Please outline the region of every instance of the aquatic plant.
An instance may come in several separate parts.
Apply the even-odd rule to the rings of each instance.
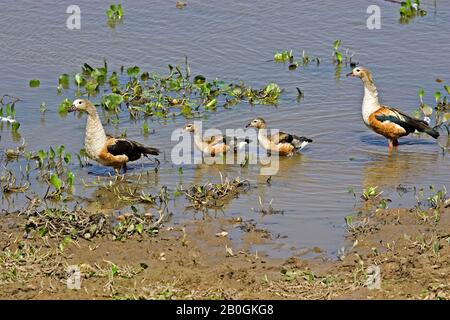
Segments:
[[[112,27],[114,27],[116,23],[122,20],[123,16],[123,12],[122,5],[120,4],[111,4],[109,8],[107,9],[106,14],[108,18],[108,25]]]
[[[261,197],[259,197],[259,203],[260,207],[261,208],[257,209],[252,208],[253,211],[260,213],[263,215],[269,215],[280,214],[284,214],[284,211],[282,210],[278,210],[273,207],[273,199],[271,199],[267,206],[263,204]]]
[[[332,62],[339,67],[343,64],[347,65],[348,63],[352,67],[356,66],[356,65],[352,60],[355,54],[356,53],[352,51],[348,48],[346,48],[344,53],[340,50],[341,44],[341,40],[335,40],[333,44]]]
[[[17,180],[15,173],[11,170],[5,170],[1,176],[0,177],[0,188],[4,194],[13,193],[22,193],[27,191],[31,184],[27,181],[19,183],[16,182]]]
[[[246,180],[237,177],[231,181],[227,178],[223,179],[221,176],[221,182],[213,184],[214,183],[209,182],[203,185],[192,185],[185,191],[185,195],[191,204],[188,207],[204,211],[211,208],[220,208],[224,206],[227,201],[238,196],[242,192],[247,192],[250,188],[250,183]]]
[[[418,109],[413,112],[413,116],[417,118],[421,118],[430,124],[433,124],[435,128],[441,128],[446,130],[447,134],[450,134],[450,100],[449,96],[442,94],[440,90],[436,90],[434,94],[434,100],[435,104],[434,108],[424,102],[425,92],[423,88],[420,88],[418,94],[420,103]],[[450,88],[447,84],[443,87],[447,94],[450,94]]]
[[[399,21],[399,23],[404,24],[406,24],[417,17],[422,17],[426,15],[428,13],[421,6],[420,0],[406,0],[401,2],[401,6],[399,9],[400,16]]]
[[[378,197],[384,192],[380,191],[382,192],[377,192],[378,186],[370,186],[366,188],[362,191],[362,193],[361,197],[364,201],[368,201],[370,200]]]
[[[6,123],[7,127],[10,127],[13,138],[16,141],[20,139],[20,134],[18,134],[18,130],[20,127],[20,123],[16,119],[16,111],[15,104],[21,99],[16,97],[8,95],[3,95],[0,99],[0,130],[3,130],[3,123],[7,122]]]
[[[342,64],[343,59],[342,58],[342,54],[339,50],[340,44],[341,44],[341,40],[336,40],[334,43],[333,47],[334,47],[333,59],[333,63]]]
[[[59,245],[61,252],[71,239],[76,239],[80,237],[89,240],[95,237],[100,236],[109,235],[115,240],[122,240],[137,235],[142,236],[146,233],[151,236],[157,234],[157,229],[171,217],[162,210],[158,210],[158,217],[148,212],[140,213],[133,207],[132,213],[128,213],[118,216],[116,223],[105,213],[95,213],[78,207],[73,210],[69,210],[66,208],[53,207],[42,209],[39,203],[27,211],[27,220],[24,226],[25,235],[29,238],[34,236],[54,238],[62,240]]]
[[[365,234],[369,234],[375,232],[373,231],[379,230],[379,226],[371,221],[369,217],[365,217],[356,221],[354,221],[353,216],[350,215],[345,217],[345,221],[347,230],[350,234],[351,236],[356,238],[357,237]]]
[[[159,218],[155,221],[154,215],[150,213],[140,214],[137,211],[123,216],[118,217],[120,222],[112,228],[113,240],[123,240],[132,236],[135,234],[142,236],[144,232],[152,236],[156,235],[160,227],[163,223],[167,222],[171,215],[163,211],[165,210],[158,210]]]
[[[29,81],[29,85],[31,88],[35,88],[40,86],[40,80],[36,79],[33,79]]]
[[[288,68],[290,70],[294,70],[298,68],[299,67],[308,65],[311,61],[315,61],[318,66],[320,63],[320,58],[316,57],[317,58],[312,58],[306,54],[305,50],[302,51],[302,55],[301,60],[295,60],[293,52],[293,50],[288,51],[286,50],[284,51],[279,52],[277,51],[274,55],[274,61],[277,63],[289,63]]]
[[[294,57],[293,56],[293,52],[292,50],[288,51],[286,50],[284,51],[279,52],[277,51],[274,55],[274,61],[280,63],[280,62],[284,63],[287,62],[292,62]]]
[[[430,185],[428,188],[431,195],[426,196],[424,188],[415,189],[416,204],[414,208],[410,211],[423,223],[429,223],[435,226],[440,220],[441,215],[444,211],[450,204],[450,199],[447,194],[446,187],[444,186],[440,189],[436,189],[434,185]]]
[[[25,153],[26,147],[25,141],[23,140],[21,144],[15,148],[9,148],[4,151],[5,157],[6,155],[6,162],[16,160]]]
[[[227,83],[218,79],[208,81],[204,75],[191,76],[190,67],[186,59],[184,67],[169,65],[169,74],[163,76],[156,74],[150,74],[137,66],[133,66],[126,68],[122,67],[120,71],[109,72],[106,62],[100,67],[93,67],[85,63],[81,71],[74,76],[77,87],[76,95],[96,95],[102,90],[103,94],[100,100],[101,107],[105,110],[107,115],[118,115],[125,108],[133,119],[152,117],[165,118],[181,116],[187,118],[199,116],[206,112],[215,110],[220,106],[227,108],[242,102],[247,102],[251,104],[272,105],[276,104],[283,90],[276,84],[272,83],[260,88],[254,88],[247,86],[243,83]],[[64,99],[61,103],[59,110],[63,116],[70,106],[70,100]],[[107,120],[118,125],[119,117]],[[126,72],[128,80],[124,82],[121,76]],[[144,127],[143,134],[147,132]]]

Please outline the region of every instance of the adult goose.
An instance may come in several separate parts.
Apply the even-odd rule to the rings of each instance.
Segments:
[[[85,149],[88,156],[92,159],[103,165],[113,167],[118,174],[121,168],[126,173],[128,162],[137,160],[143,156],[152,155],[157,155],[161,152],[156,148],[145,146],[135,141],[125,138],[117,138],[106,134],[103,127],[99,116],[93,103],[85,99],[76,99],[68,111],[71,112],[80,112],[87,113],[87,118],[85,136]]]
[[[313,140],[302,136],[298,136],[291,134],[285,133],[280,131],[268,137],[267,131],[267,127],[266,122],[263,118],[256,118],[246,125],[246,127],[255,127],[258,131],[258,141],[263,147],[265,149],[272,153],[272,152],[277,153],[282,156],[290,156],[306,147]]]
[[[424,132],[436,139],[439,137],[439,132],[431,127],[426,121],[414,118],[406,114],[399,110],[386,106],[381,105],[378,99],[378,93],[373,80],[371,72],[367,68],[361,67],[356,67],[346,76],[359,77],[364,85],[364,96],[362,104],[362,115],[364,123],[375,132],[387,138],[388,142],[389,150],[391,150],[398,145],[398,139],[411,133],[418,132]]]

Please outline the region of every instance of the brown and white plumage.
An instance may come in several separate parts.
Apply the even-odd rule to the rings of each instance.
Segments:
[[[194,133],[194,143],[197,148],[203,153],[209,155],[213,157],[217,155],[224,154],[231,150],[236,151],[242,148],[249,143],[249,139],[238,139],[235,137],[230,137],[223,135],[218,135],[207,137],[202,137],[201,133],[198,127],[194,124],[187,124],[184,128],[185,131]]]
[[[411,133],[418,132],[424,132],[436,139],[439,137],[439,132],[429,126],[427,122],[412,117],[396,109],[387,106],[383,106],[379,103],[377,90],[374,84],[371,72],[367,69],[362,67],[356,67],[347,76],[359,77],[363,82],[365,90],[362,107],[362,115],[365,124],[378,134],[382,135],[388,139],[390,149],[398,145],[398,139]]]
[[[92,159],[105,166],[110,166],[117,170],[123,168],[125,172],[127,162],[138,160],[144,155],[159,155],[159,150],[155,148],[145,146],[135,141],[124,138],[117,138],[106,134],[102,125],[98,114],[95,107],[90,101],[83,99],[76,99],[73,103],[68,112],[78,111],[87,113],[87,118],[85,138],[85,149],[88,156]]]
[[[246,125],[246,127],[253,127],[258,129],[258,140],[263,147],[268,151],[277,153],[283,156],[289,156],[302,149],[307,145],[313,141],[308,138],[302,136],[298,136],[282,132],[281,131],[271,135],[272,136],[268,136],[267,132],[267,128],[265,120],[261,118],[256,118]]]

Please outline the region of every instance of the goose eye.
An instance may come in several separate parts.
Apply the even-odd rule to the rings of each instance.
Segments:
[[[82,104],[81,100],[79,103],[80,104]]]
[[[360,69],[356,69],[356,72],[360,72]]]

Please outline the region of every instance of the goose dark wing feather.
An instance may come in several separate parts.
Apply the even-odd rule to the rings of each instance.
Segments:
[[[152,147],[148,147],[134,141],[126,139],[114,139],[114,143],[107,146],[107,151],[113,155],[125,155],[128,157],[129,161],[133,161],[137,160],[141,158],[142,154],[146,155],[150,154],[151,155],[159,155],[160,151],[159,149]]]
[[[224,135],[223,138],[223,143],[227,144],[228,145],[232,146],[236,145],[241,142],[244,142],[248,144],[250,143],[250,139],[246,137],[245,138],[235,137],[237,136],[232,137]]]
[[[139,147],[132,141],[125,139],[115,139],[113,144],[108,145],[107,148],[108,152],[115,156],[120,155],[126,155],[129,159],[129,161],[133,161],[139,159],[141,156],[142,152],[140,152]]]
[[[277,144],[280,143],[291,143],[294,139],[294,135],[289,134],[279,131],[281,132],[275,133],[277,134],[272,135],[271,139],[273,143]]]
[[[312,142],[312,140],[308,138],[303,136],[299,136],[282,132],[277,133],[279,134],[274,134],[272,137],[272,141],[275,143],[290,143],[296,145],[303,142],[308,142],[308,143]]]
[[[387,114],[383,114],[375,116],[376,119],[382,122],[389,121],[403,127],[408,134],[416,131],[423,132],[427,133],[435,139],[439,137],[439,132],[432,128],[426,121],[414,118],[396,109],[385,107],[393,113],[389,115]]]
[[[410,124],[408,122],[401,119],[396,116],[392,115],[376,115],[375,118],[380,121],[383,122],[389,121],[396,124],[400,126],[405,130],[407,134],[411,133],[415,131],[415,128]]]

